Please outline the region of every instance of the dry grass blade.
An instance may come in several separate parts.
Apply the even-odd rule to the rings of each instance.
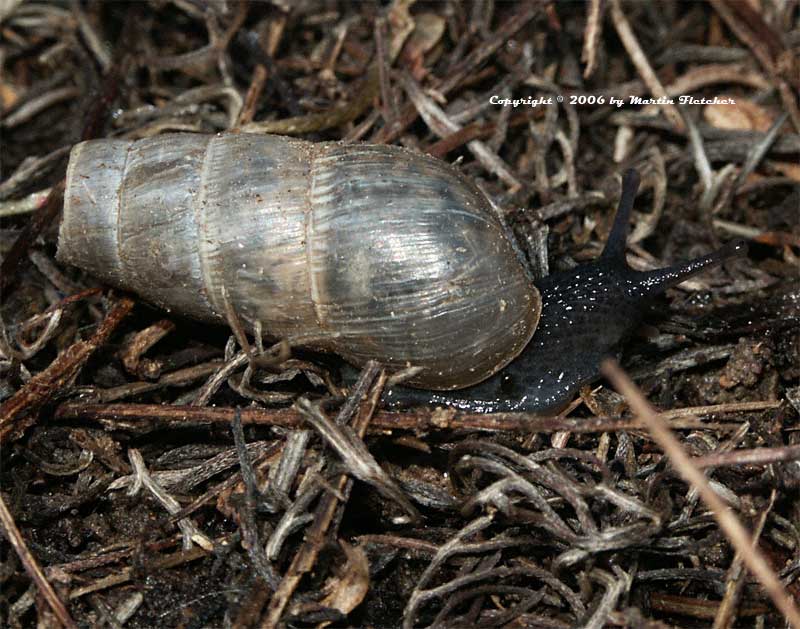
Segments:
[[[298,551],[276,590],[273,594],[266,612],[258,624],[265,629],[277,626],[303,575],[312,569],[318,557],[326,535],[333,524],[339,504],[339,495],[331,492],[324,494],[317,507],[315,515],[306,535],[304,543]],[[359,379],[354,388],[354,393],[342,409],[336,423],[343,423],[352,420],[352,428],[359,439],[363,437],[387,378],[384,371],[379,373],[377,364],[371,361],[364,368]],[[340,474],[331,486],[334,491],[339,491],[341,496],[348,496],[351,482],[346,475]],[[260,600],[240,614],[238,619],[255,621],[260,615],[263,600]],[[373,386],[370,394],[364,400],[363,393]]]
[[[648,87],[652,95],[657,99],[664,99],[669,98],[666,90],[658,78],[650,63],[621,7],[621,0],[611,0],[611,16],[618,34],[630,57],[631,61]],[[672,104],[664,104],[663,108],[664,114],[678,131],[684,129],[684,124],[679,111]]]
[[[583,76],[586,78],[590,77],[594,72],[597,64],[597,48],[602,30],[602,23],[603,12],[601,8],[604,3],[600,0],[591,0],[589,5],[584,36],[584,45],[582,53],[582,59],[586,64]]]
[[[406,512],[412,520],[419,521],[420,515],[399,487],[385,472],[369,452],[362,440],[354,436],[346,427],[340,428],[326,417],[317,406],[302,398],[294,405],[303,417],[323,438],[327,443],[341,458],[348,472],[358,479],[371,485],[387,497],[397,502]]]
[[[791,627],[800,629],[800,611],[758,548],[753,546],[751,537],[734,514],[711,487],[703,474],[668,428],[633,383],[614,361],[609,360],[604,363],[603,370],[604,374],[625,397],[634,411],[647,426],[653,437],[663,449],[683,478],[700,493],[701,499],[712,512],[717,522],[750,571],[759,581]]]
[[[402,84],[420,116],[432,130],[441,138],[462,130],[460,126],[450,120],[445,113],[431,98],[427,97],[409,74],[403,74],[402,79]],[[469,141],[467,145],[470,150],[486,169],[495,174],[507,184],[514,192],[520,190],[523,185],[504,161],[484,143],[477,139]]]
[[[254,468],[248,452],[241,420],[241,415],[238,408],[231,426],[238,456],[242,479],[245,487],[244,499],[240,509],[240,528],[242,532],[243,543],[258,574],[271,589],[276,589],[278,582],[278,578],[273,568],[269,563],[259,536],[256,518],[256,504],[260,497]]]
[[[134,472],[134,482],[128,491],[129,495],[137,494],[142,486],[146,488],[170,514],[175,514],[180,510],[180,506],[176,499],[166,492],[152,477],[144,462],[140,452],[132,447],[128,453]],[[177,523],[183,535],[183,547],[185,552],[191,550],[193,542],[208,552],[213,549],[213,542],[199,530],[196,524],[187,518],[182,518]]]

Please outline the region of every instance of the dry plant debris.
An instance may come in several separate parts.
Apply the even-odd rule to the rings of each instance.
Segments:
[[[11,627],[669,627],[797,627],[800,566],[800,3],[775,0],[641,3],[624,0],[569,2],[378,2],[193,0],[26,2],[0,2],[0,625]],[[536,276],[595,256],[606,236],[622,170],[635,165],[644,177],[628,254],[631,265],[644,270],[709,250],[732,236],[750,241],[750,255],[668,291],[608,377],[553,416],[485,415],[421,408],[402,413],[380,409],[380,393],[392,376],[370,363],[351,392],[341,389],[336,360],[248,337],[231,307],[226,328],[211,328],[157,311],[53,260],[67,152],[81,138],[142,138],[169,131],[224,132],[295,134],[307,139],[397,143],[452,162],[487,192],[512,227]]]

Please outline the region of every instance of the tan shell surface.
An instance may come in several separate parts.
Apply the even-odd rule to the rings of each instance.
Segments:
[[[225,297],[252,330],[259,321],[265,333],[297,344],[333,350],[357,365],[374,358],[391,367],[422,366],[412,383],[427,388],[459,388],[483,380],[513,359],[530,340],[539,317],[540,300],[484,196],[454,169],[443,162],[396,147],[367,145],[315,144],[279,136],[171,134],[137,141],[103,140],[78,144],[71,154],[59,242],[59,259],[83,268],[111,284],[133,291],[154,304],[199,319],[224,322]]]

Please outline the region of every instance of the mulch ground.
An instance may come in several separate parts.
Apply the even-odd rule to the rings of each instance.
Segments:
[[[11,3],[0,4],[0,531],[0,625],[11,627],[712,627],[784,627],[792,612],[779,602],[800,599],[800,64],[800,7],[797,2],[713,0],[709,3],[567,2],[256,2],[185,0],[134,2]],[[227,130],[402,145],[450,162],[489,195],[515,233],[535,277],[594,258],[607,238],[624,170],[633,166],[643,174],[627,256],[634,268],[655,268],[713,250],[734,237],[748,241],[748,254],[693,278],[654,301],[644,324],[626,345],[614,379],[630,377],[636,386],[624,393],[602,378],[557,415],[481,414],[420,408],[402,412],[382,410],[379,398],[390,374],[369,363],[352,391],[342,389],[337,359],[247,337],[232,316],[232,328],[203,325],[153,307],[54,259],[68,150],[82,138],[144,138],[169,131],[215,133]],[[747,545],[734,547],[724,513],[745,525]],[[660,440],[649,421],[673,428],[677,451]],[[690,468],[703,472],[687,485]]]

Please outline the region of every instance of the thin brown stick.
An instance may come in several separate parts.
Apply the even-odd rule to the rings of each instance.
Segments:
[[[767,464],[786,461],[800,460],[800,445],[771,448],[758,448],[711,454],[696,458],[695,463],[701,469],[712,467],[716,467],[736,465],[744,465]]]
[[[737,553],[728,571],[725,594],[714,619],[713,629],[727,629],[732,626],[735,619],[735,615],[739,606],[741,594],[745,584],[742,555]],[[757,545],[768,517],[775,502],[777,491],[773,489],[770,496],[769,504],[760,514],[753,537],[753,546]]]
[[[731,544],[741,556],[750,571],[759,581],[791,627],[800,629],[800,613],[779,579],[757,547],[752,546],[752,537],[725,503],[710,486],[705,476],[689,456],[679,442],[633,382],[614,360],[608,359],[603,364],[602,369],[603,373],[620,393],[625,396],[632,409],[647,426],[655,441],[659,444],[686,482],[697,490]]]
[[[370,424],[370,431],[383,433],[395,430],[433,431],[452,430],[476,430],[492,432],[537,432],[548,433],[566,431],[577,433],[591,433],[641,429],[645,426],[635,418],[596,417],[584,418],[541,417],[524,413],[465,413],[448,410],[420,408],[404,412],[378,411]],[[142,434],[165,428],[183,428],[231,423],[235,409],[223,407],[174,406],[157,404],[86,404],[68,401],[56,410],[56,419],[82,419],[97,422],[112,430],[125,430]],[[780,403],[770,402],[749,402],[745,408],[727,408],[722,404],[694,409],[679,409],[665,413],[665,418],[671,419],[670,426],[676,430],[697,428],[724,429],[730,423],[710,422],[697,419],[696,415],[729,413],[776,408]],[[304,425],[300,414],[292,408],[267,409],[245,407],[242,411],[242,423],[300,429]]]
[[[252,79],[244,100],[244,103],[239,115],[236,127],[240,127],[251,122],[254,116],[267,79],[268,73],[264,65],[260,63],[255,66]]]
[[[59,598],[46,578],[34,556],[30,552],[4,500],[0,494],[0,522],[3,527],[6,537],[20,559],[25,569],[63,626],[72,629],[77,629],[77,625],[72,619],[63,603]]]
[[[493,125],[481,125],[477,123],[472,123],[446,136],[429,146],[426,150],[428,154],[441,159],[449,152],[475,139],[480,139],[489,137],[493,129]]]
[[[0,444],[17,437],[28,427],[36,422],[36,412],[74,379],[92,354],[107,341],[112,333],[133,308],[134,302],[127,298],[122,298],[112,309],[92,337],[85,341],[78,341],[64,351],[45,369],[36,375],[22,388],[0,406]]]
[[[162,389],[171,386],[182,386],[216,372],[222,365],[221,361],[213,360],[207,362],[176,370],[165,374],[156,381],[141,381],[131,382],[106,389],[96,389],[93,393],[94,399],[100,402],[112,402],[119,399]]]
[[[661,83],[647,58],[636,37],[630,24],[622,11],[619,0],[611,0],[611,12],[612,20],[619,36],[635,67],[652,94],[657,98],[668,98],[667,92]],[[679,130],[684,130],[684,124],[680,114],[674,105],[667,104],[663,106],[665,114],[675,128]]]
[[[382,432],[394,430],[477,430],[495,432],[556,432],[591,433],[644,428],[643,424],[635,418],[596,417],[582,418],[542,417],[524,413],[465,413],[448,410],[419,408],[405,412],[377,411],[370,424],[371,430]],[[81,419],[98,422],[109,428],[144,433],[164,428],[184,428],[214,424],[230,424],[236,409],[223,407],[174,406],[157,404],[85,404],[68,401],[56,410],[56,419]],[[674,430],[697,428],[718,429],[731,424],[699,420],[699,416],[775,409],[781,402],[765,401],[693,407],[664,412],[663,416]],[[243,408],[242,423],[293,428],[303,427],[303,420],[298,412],[290,408],[271,409]]]
[[[602,29],[602,17],[603,13],[602,8],[603,0],[590,0],[584,34],[584,44],[581,58],[586,64],[583,75],[583,77],[588,79],[593,73],[596,67],[597,61],[597,49],[598,43]]]
[[[135,577],[139,572],[139,567],[124,567],[119,572],[89,583],[70,592],[69,599],[76,599],[90,593],[125,583]],[[207,550],[199,546],[195,546],[187,551],[179,551],[156,559],[146,565],[145,569],[153,572],[170,568],[203,558],[211,554]],[[213,540],[214,547],[221,547],[230,542],[230,539],[221,538]]]
[[[163,319],[154,324],[136,333],[126,344],[120,351],[120,357],[127,371],[132,374],[136,375],[140,375],[140,365],[142,361],[142,356],[157,343],[175,329],[175,324],[169,320]]]
[[[381,99],[381,107],[382,113],[385,123],[388,127],[392,126],[397,117],[398,113],[395,95],[392,89],[389,78],[390,62],[387,47],[386,37],[387,35],[387,26],[385,18],[380,18],[375,21],[374,31],[374,35],[377,57],[376,61],[378,70]]]
[[[371,431],[382,432],[397,430],[430,431],[465,430],[550,433],[563,431],[586,433],[639,429],[644,428],[644,424],[635,418],[594,417],[590,418],[564,418],[557,416],[539,416],[522,413],[481,414],[439,409],[417,408],[405,412],[377,411],[370,424]],[[56,419],[82,419],[98,422],[110,428],[144,433],[163,428],[177,428],[216,424],[230,424],[236,409],[224,407],[201,407],[186,405],[133,404],[87,404],[71,402],[62,404],[55,412]],[[769,401],[753,402],[705,406],[667,411],[662,414],[673,429],[691,429],[695,428],[718,429],[739,424],[702,421],[699,416],[776,409],[781,402]],[[242,423],[297,428],[304,425],[299,413],[292,408],[268,409],[250,407],[242,409]]]

